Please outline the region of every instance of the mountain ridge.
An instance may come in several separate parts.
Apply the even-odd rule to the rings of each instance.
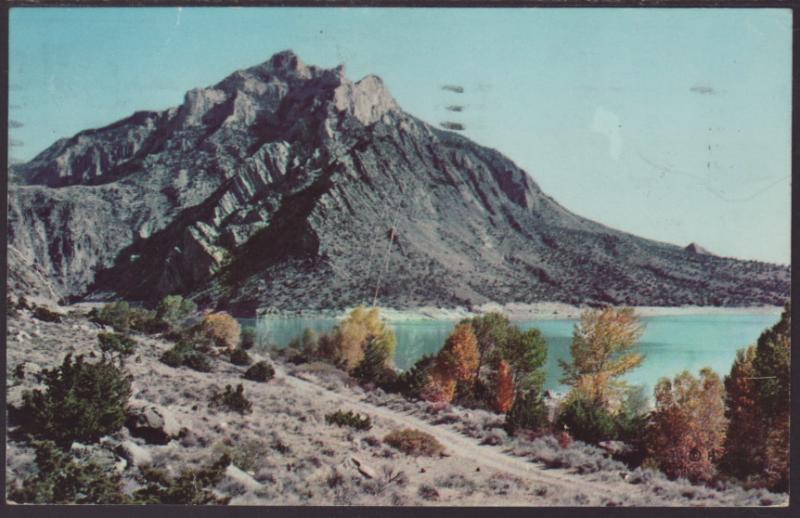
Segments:
[[[352,83],[341,66],[329,70],[305,64],[291,51],[282,51],[259,65],[232,73],[212,86],[189,90],[180,106],[158,112],[140,111],[115,123],[59,140],[28,163],[11,167],[22,184],[9,187],[9,244],[20,252],[9,263],[9,286],[44,290],[30,273],[31,264],[51,282],[53,290],[73,299],[114,297],[150,301],[173,291],[193,296],[199,301],[249,313],[260,307],[327,309],[377,299],[399,307],[545,301],[647,305],[718,305],[781,304],[789,292],[789,268],[752,261],[739,261],[630,235],[572,213],[542,191],[531,176],[498,151],[476,144],[461,135],[438,129],[402,111],[379,77],[370,75]]]

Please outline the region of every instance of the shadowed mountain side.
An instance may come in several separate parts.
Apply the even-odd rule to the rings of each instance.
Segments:
[[[622,303],[640,305],[728,305],[781,304],[789,296],[789,267],[717,257],[697,247],[680,247],[635,237],[575,215],[544,194],[529,175],[504,156],[456,134],[437,129],[403,112],[378,77],[369,76],[355,83],[346,79],[343,67],[327,70],[305,65],[288,50],[253,68],[236,72],[213,87],[189,91],[182,106],[159,112],[142,112],[110,126],[59,141],[29,163],[14,167],[15,175],[33,185],[12,185],[9,194],[9,242],[25,260],[10,261],[10,284],[45,289],[34,280],[45,276],[63,295],[99,297],[103,294],[150,301],[176,291],[248,313],[261,305],[290,309],[336,308],[373,300],[377,288],[380,304],[399,307],[471,305],[489,301],[516,302]],[[33,264],[40,276],[22,275]]]

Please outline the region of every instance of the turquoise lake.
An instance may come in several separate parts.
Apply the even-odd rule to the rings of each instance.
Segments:
[[[778,321],[780,314],[770,314],[693,315],[644,317],[640,320],[647,326],[639,344],[640,352],[645,354],[644,364],[624,377],[629,383],[646,385],[648,395],[660,377],[673,376],[686,368],[696,374],[701,367],[709,366],[721,375],[728,373],[738,349],[755,342],[761,332]],[[457,322],[421,320],[389,323],[397,336],[396,366],[405,370],[424,354],[436,353]],[[569,360],[572,332],[575,320],[552,320],[518,321],[514,323],[525,329],[535,327],[540,329],[548,344],[548,355],[545,367],[547,374],[545,388],[560,391],[565,389],[559,382],[561,371],[558,365],[558,359]],[[268,316],[257,319],[242,319],[244,327],[255,327],[259,343],[285,346],[307,328],[320,332],[329,331],[336,323],[336,319],[304,318],[287,318]]]

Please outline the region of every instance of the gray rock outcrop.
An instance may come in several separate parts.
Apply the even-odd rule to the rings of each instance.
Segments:
[[[179,436],[181,429],[179,424],[175,417],[169,409],[158,405],[136,401],[129,403],[125,424],[132,436],[139,437],[152,444],[166,444]]]
[[[188,91],[182,105],[162,112],[141,112],[109,126],[60,140],[27,164],[13,166],[13,176],[23,181],[9,187],[9,288],[54,297],[101,299],[110,296],[151,302],[169,293],[185,293],[199,302],[246,314],[265,306],[287,309],[331,309],[374,300],[395,307],[475,305],[489,301],[659,305],[711,305],[782,304],[789,294],[789,267],[721,257],[633,236],[577,216],[543,193],[532,177],[499,152],[478,145],[460,135],[438,129],[402,111],[381,80],[373,75],[352,83],[342,67],[327,70],[304,64],[288,50],[254,67],[235,72],[214,86]]]

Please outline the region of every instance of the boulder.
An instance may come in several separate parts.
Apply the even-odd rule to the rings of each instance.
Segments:
[[[367,465],[361,460],[354,456],[350,459],[356,467],[359,473],[365,477],[369,479],[373,479],[377,478],[377,474],[374,469]]]
[[[169,410],[159,405],[148,403],[140,403],[134,402],[129,407],[126,418],[126,425],[133,436],[139,437],[152,444],[166,444],[171,440],[179,436],[181,428],[173,413]]]
[[[255,491],[261,488],[262,484],[258,482],[255,478],[246,472],[231,463],[225,470],[225,477],[249,491]]]
[[[152,455],[150,451],[143,447],[129,440],[127,440],[118,445],[115,452],[128,462],[132,466],[139,466],[152,464]]]

